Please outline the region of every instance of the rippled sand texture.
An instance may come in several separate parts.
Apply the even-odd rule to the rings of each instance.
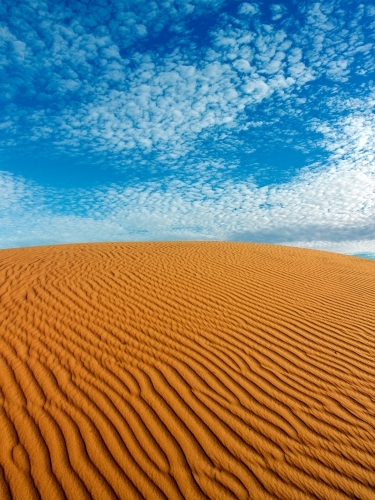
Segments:
[[[357,258],[301,249],[238,243],[178,243],[86,244],[4,250],[0,251],[0,498],[21,500],[169,498],[180,499],[375,499],[375,263]]]

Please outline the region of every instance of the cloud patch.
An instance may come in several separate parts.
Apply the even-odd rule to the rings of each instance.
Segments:
[[[252,241],[300,246],[352,253],[375,251],[375,164],[372,149],[375,145],[373,136],[367,137],[366,150],[360,141],[369,126],[364,121],[346,120],[335,129],[342,129],[346,135],[353,135],[353,126],[357,132],[349,144],[346,136],[331,138],[332,154],[329,167],[322,167],[313,172],[307,169],[299,174],[292,182],[259,188],[250,179],[244,180],[226,178],[224,174],[218,181],[213,178],[189,182],[172,178],[159,182],[147,182],[125,187],[119,185],[72,193],[63,202],[67,206],[78,199],[82,215],[76,216],[77,210],[72,208],[69,214],[54,214],[53,205],[56,201],[55,192],[44,193],[45,206],[33,211],[24,197],[26,186],[4,175],[2,188],[9,203],[18,203],[19,215],[15,218],[17,231],[11,228],[2,237],[1,246],[16,246],[22,243],[25,234],[35,234],[35,240],[43,243],[76,241],[119,240],[208,239],[219,240]]]
[[[36,7],[27,2],[14,7],[11,2],[5,2],[8,24],[1,27],[1,66],[4,76],[1,91],[4,107],[2,126],[4,131],[3,144],[10,140],[22,144],[47,140],[65,152],[81,149],[106,152],[117,165],[128,166],[153,150],[153,168],[174,164],[195,148],[196,139],[203,134],[233,133],[233,125],[243,127],[253,107],[277,94],[293,101],[296,111],[302,108],[295,92],[324,76],[334,81],[347,81],[352,71],[370,71],[374,69],[372,54],[374,45],[365,39],[370,19],[359,7],[351,6],[351,15],[343,17],[339,4],[314,4],[301,8],[300,19],[289,17],[289,34],[278,21],[289,14],[285,4],[270,4],[270,20],[260,21],[258,14],[268,13],[256,3],[241,3],[238,9],[239,18],[218,15],[223,2],[196,1],[189,3],[129,2],[110,2],[104,7],[99,3],[67,3],[59,5],[49,2],[38,2]],[[217,16],[217,23],[209,30],[206,43],[192,48],[188,40],[187,22],[211,13]],[[163,41],[155,50],[154,37],[166,30]],[[142,51],[138,45],[143,40]],[[173,34],[177,28],[178,38]]]
[[[45,0],[4,1],[1,7],[4,21],[0,28],[0,145],[4,167],[0,179],[1,246],[14,246],[31,242],[93,241],[97,239],[233,239],[372,251],[374,239],[374,173],[375,94],[372,76],[375,69],[374,6],[339,0],[318,3],[284,2],[272,4],[248,2],[234,4],[220,0],[163,1],[55,2]],[[91,161],[129,173],[128,182],[89,190],[54,190],[13,174],[4,160],[20,149],[31,155],[43,150],[53,169],[53,158],[86,158],[88,174]],[[293,170],[292,157],[284,169],[293,171],[287,182],[280,176],[265,183],[258,182],[265,167],[254,155],[267,149],[275,151],[280,144],[307,155],[318,146],[326,155]]]

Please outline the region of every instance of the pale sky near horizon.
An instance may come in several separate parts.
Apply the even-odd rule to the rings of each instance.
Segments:
[[[209,240],[262,242],[299,246],[375,257],[375,2],[343,0],[317,2],[300,0],[248,2],[229,0],[68,0],[59,2],[48,0],[1,0],[0,15],[0,248],[61,243],[100,241]]]

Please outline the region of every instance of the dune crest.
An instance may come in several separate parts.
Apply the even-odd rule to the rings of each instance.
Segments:
[[[70,245],[4,250],[0,251],[0,499],[5,499],[177,499],[350,499],[375,500],[375,262],[336,254],[278,246],[237,243],[197,242],[171,242],[167,243],[127,243]]]

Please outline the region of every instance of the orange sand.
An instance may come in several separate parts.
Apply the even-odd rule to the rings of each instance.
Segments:
[[[1,250],[0,260],[0,499],[47,499],[204,499],[375,499],[375,262],[324,252],[274,246],[237,243],[169,243],[89,244]]]

